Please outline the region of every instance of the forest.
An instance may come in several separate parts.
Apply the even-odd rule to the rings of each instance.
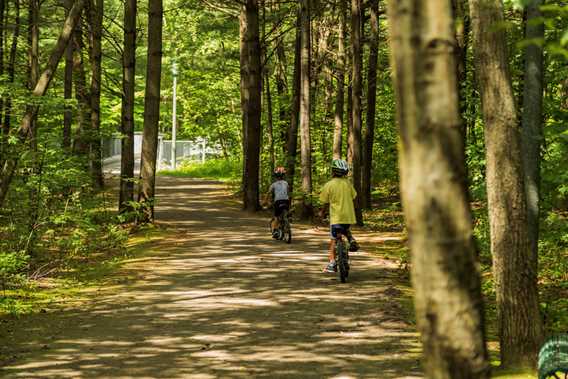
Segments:
[[[49,365],[48,351],[71,351],[76,363],[65,368],[79,376],[106,377],[121,374],[120,364],[94,360],[100,368],[89,367],[81,342],[71,343],[74,320],[65,314],[82,308],[80,317],[96,320],[99,288],[103,305],[132,290],[132,298],[117,301],[137,314],[129,328],[143,321],[146,338],[162,336],[146,318],[161,297],[142,286],[143,279],[169,283],[156,293],[211,293],[228,288],[226,311],[235,306],[229,299],[262,284],[262,301],[278,303],[284,313],[295,300],[301,320],[335,314],[353,321],[354,347],[369,339],[379,343],[385,331],[372,333],[361,327],[376,314],[394,312],[417,347],[390,347],[409,362],[386,363],[389,347],[368,346],[365,357],[354,350],[347,363],[326,363],[318,356],[341,357],[341,343],[328,350],[315,343],[314,358],[301,358],[313,332],[290,321],[267,317],[273,326],[304,337],[294,340],[272,335],[274,345],[247,334],[250,351],[213,339],[202,346],[212,356],[177,366],[178,357],[162,357],[156,348],[146,372],[138,367],[144,355],[115,349],[113,354],[134,354],[128,373],[151,377],[280,377],[332,377],[383,378],[408,377],[447,378],[532,377],[542,365],[537,354],[549,337],[568,334],[568,3],[555,0],[0,0],[0,326],[0,372],[13,377],[56,377],[64,373]],[[355,190],[356,235],[361,234],[362,254],[353,256],[353,278],[344,291],[307,267],[325,262],[326,224],[319,217],[321,188],[331,177],[331,160],[344,159],[349,163],[349,179]],[[276,167],[284,167],[292,199],[294,242],[288,247],[269,240],[266,197]],[[249,298],[223,318],[254,327],[263,323],[252,316],[257,298]],[[246,357],[264,353],[278,357],[226,366],[221,356],[238,353]],[[191,300],[195,313],[183,314],[193,324],[207,316],[208,301]],[[184,334],[175,354],[192,356],[184,347],[206,331]],[[388,307],[380,304],[384,288],[397,293]],[[568,373],[568,336],[563,361],[556,369]],[[175,319],[176,308],[167,308],[157,319]],[[268,364],[282,356],[289,357],[289,367]],[[310,302],[335,293],[321,309]],[[278,283],[292,283],[284,301]],[[199,159],[186,151],[203,143]],[[50,325],[70,325],[53,337]],[[19,364],[36,359],[38,369]],[[115,340],[131,341],[117,329]],[[105,334],[102,323],[93,341]],[[350,334],[328,325],[338,335]],[[119,153],[107,153],[113,143]]]

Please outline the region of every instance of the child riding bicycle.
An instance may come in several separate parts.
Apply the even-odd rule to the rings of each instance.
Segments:
[[[281,237],[279,227],[279,219],[283,212],[289,210],[290,204],[288,192],[289,186],[286,180],[284,180],[286,172],[285,168],[280,166],[275,169],[273,173],[275,180],[271,185],[269,189],[269,194],[273,199],[274,216],[271,221],[271,229],[273,238],[277,239]]]
[[[320,200],[324,206],[319,213],[323,217],[325,214],[327,206],[329,203],[330,226],[330,231],[331,237],[329,245],[329,264],[325,267],[323,271],[332,273],[337,271],[336,256],[336,239],[339,233],[347,237],[350,243],[350,251],[358,251],[358,245],[351,234],[350,225],[356,223],[356,218],[353,199],[358,195],[347,177],[349,171],[347,161],[339,159],[334,159],[331,164],[332,174],[332,179],[325,184],[322,189],[320,195]]]

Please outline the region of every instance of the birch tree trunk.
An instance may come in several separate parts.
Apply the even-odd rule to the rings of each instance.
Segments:
[[[144,116],[144,127],[141,162],[140,183],[138,200],[142,205],[143,214],[139,222],[145,223],[154,222],[155,181],[159,127],[160,95],[162,54],[163,0],[149,0],[148,7],[148,43]]]
[[[466,189],[464,148],[461,136],[455,58],[453,51],[454,33],[449,0],[400,0],[388,2],[392,65],[395,72],[394,85],[397,103],[397,116],[401,138],[399,146],[401,189],[404,212],[408,229],[412,263],[412,280],[418,328],[422,336],[425,376],[434,379],[489,378],[490,367],[484,341],[481,292],[471,214]]]
[[[479,82],[485,127],[486,175],[492,256],[499,325],[501,362],[504,367],[534,366],[543,336],[542,324],[539,308],[537,284],[537,257],[531,250],[529,245],[526,195],[524,186],[520,131],[508,63],[506,40],[504,30],[498,26],[504,22],[502,0],[470,0],[470,7],[477,77]]]

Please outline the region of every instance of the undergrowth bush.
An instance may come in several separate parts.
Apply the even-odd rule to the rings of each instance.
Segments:
[[[0,212],[0,278],[2,289],[0,296],[0,313],[17,313],[24,309],[21,290],[34,287],[33,282],[46,277],[56,277],[60,273],[72,266],[74,260],[83,260],[125,248],[128,231],[120,226],[114,212],[109,211],[110,206],[114,208],[105,192],[97,192],[93,190],[87,166],[82,159],[75,156],[59,154],[45,146],[40,146],[38,153],[35,157],[29,156],[23,157],[19,171],[15,177],[4,205]]]

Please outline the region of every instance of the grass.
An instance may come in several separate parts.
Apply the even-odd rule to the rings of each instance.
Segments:
[[[111,284],[108,280],[113,280],[111,274],[120,269],[126,261],[133,257],[142,255],[149,243],[163,238],[165,232],[154,227],[144,227],[131,236],[123,249],[117,249],[99,252],[99,254],[79,255],[60,261],[49,275],[36,280],[29,280],[16,288],[7,289],[0,294],[0,317],[9,315],[15,317],[41,312],[53,307],[57,307],[62,304],[71,304],[80,303],[86,299],[85,294],[91,290],[98,287]]]
[[[199,162],[183,162],[180,167],[175,170],[164,170],[159,172],[159,175],[167,176],[212,179],[228,182],[230,182],[238,180],[241,174],[241,164],[238,160],[220,159],[216,159],[212,160],[209,160],[203,163]]]

